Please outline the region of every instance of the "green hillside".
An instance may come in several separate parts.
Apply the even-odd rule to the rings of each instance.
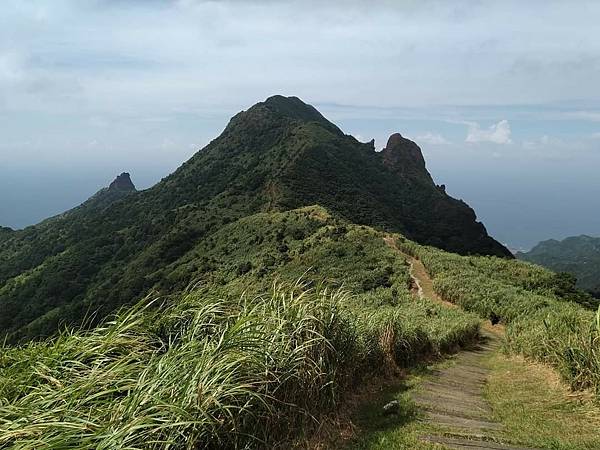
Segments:
[[[150,297],[105,326],[88,333],[63,333],[57,340],[2,351],[0,366],[0,398],[6,399],[0,408],[0,444],[22,449],[41,441],[53,448],[144,447],[151,440],[157,449],[170,440],[185,446],[197,441],[225,447],[288,438],[289,422],[310,426],[309,414],[322,414],[332,410],[340,396],[368,374],[380,373],[396,365],[407,366],[424,356],[444,353],[476,338],[478,322],[474,316],[447,310],[427,300],[415,301],[411,296],[407,263],[385,243],[381,232],[335,219],[319,206],[281,213],[262,213],[230,223],[189,254],[186,262],[165,268],[165,283],[194,283],[192,292],[157,300]],[[39,410],[41,398],[45,403],[43,415]],[[47,423],[57,423],[48,431]]]
[[[287,448],[316,428],[319,418],[334,411],[345,396],[366,380],[395,373],[426,358],[451,353],[477,339],[480,319],[495,315],[507,325],[508,349],[554,365],[575,389],[599,385],[600,363],[596,349],[600,329],[592,327],[594,312],[570,300],[580,294],[571,286],[568,290],[554,273],[527,263],[493,257],[467,257],[449,253],[341,219],[317,205],[285,212],[257,213],[225,225],[161,272],[163,282],[186,291],[165,297],[150,296],[94,331],[66,331],[52,340],[19,347],[5,346],[0,353],[0,446],[17,449],[42,448],[270,448],[277,445]],[[432,299],[415,297],[406,255],[418,255],[432,275],[437,292],[471,312],[445,307]]]
[[[9,228],[0,226],[0,241],[8,239],[12,234],[13,232],[13,230]]]
[[[519,259],[536,263],[555,271],[567,273],[576,277],[578,286],[600,297],[600,238],[583,235],[582,236],[570,237],[561,241],[549,240],[541,242],[530,251],[516,254]]]
[[[296,98],[275,96],[233,117],[222,134],[172,174],[150,189],[138,193],[130,182],[112,184],[78,208],[23,230],[7,233],[0,239],[0,332],[13,341],[51,335],[63,324],[77,324],[85,318],[90,325],[97,323],[122,305],[135,303],[152,289],[166,295],[186,281],[170,286],[168,268],[186,263],[197,248],[204,248],[226,224],[259,212],[282,211],[318,204],[350,222],[401,233],[419,242],[462,253],[491,254],[510,257],[510,253],[490,237],[467,205],[448,196],[443,189],[435,185],[427,172],[419,147],[398,135],[392,136],[385,150],[377,153],[371,144],[363,144],[344,134],[313,108]]]

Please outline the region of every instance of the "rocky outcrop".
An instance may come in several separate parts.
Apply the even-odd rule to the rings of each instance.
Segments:
[[[420,172],[429,176],[427,172],[424,158],[421,150],[415,142],[405,138],[399,133],[395,133],[390,136],[386,146],[382,151],[382,155],[384,163],[388,168],[402,172]]]
[[[124,172],[119,175],[116,178],[109,186],[108,189],[110,191],[136,191],[136,188],[132,181],[129,173]]]
[[[135,193],[138,192],[132,181],[129,173],[124,172],[119,175],[110,183],[108,187],[103,188],[78,207],[66,213],[67,214],[81,214],[92,209],[99,209],[108,207],[116,201]]]

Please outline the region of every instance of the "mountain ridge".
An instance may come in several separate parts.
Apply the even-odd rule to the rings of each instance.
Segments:
[[[395,134],[387,151],[377,153],[372,142],[361,143],[324,118],[315,108],[294,97],[275,96],[233,116],[221,134],[171,174],[149,189],[135,192],[129,176],[122,176],[126,189],[105,189],[77,208],[27,229],[11,233],[0,246],[0,331],[19,339],[51,334],[62,323],[75,323],[94,312],[98,321],[122,305],[130,303],[154,289],[169,293],[169,269],[174,271],[187,254],[225,225],[251,214],[292,210],[310,205],[320,205],[343,220],[401,233],[419,242],[464,254],[475,253],[511,257],[510,252],[490,237],[469,206],[449,196],[435,184],[426,169],[419,146]]]

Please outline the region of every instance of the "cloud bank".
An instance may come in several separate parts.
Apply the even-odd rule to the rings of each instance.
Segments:
[[[486,129],[482,129],[479,124],[474,122],[468,123],[468,131],[465,142],[472,143],[490,142],[496,144],[508,144],[512,143],[510,126],[507,120],[502,120]]]

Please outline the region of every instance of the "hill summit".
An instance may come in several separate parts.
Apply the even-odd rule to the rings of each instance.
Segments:
[[[7,233],[0,241],[0,332],[18,339],[52,334],[61,323],[77,323],[94,311],[94,320],[100,320],[120,306],[134,301],[152,290],[164,293],[183,288],[192,279],[202,278],[223,260],[218,254],[209,260],[197,249],[212,242],[213,236],[226,225],[257,213],[281,212],[317,204],[342,220],[400,233],[418,242],[463,254],[478,254],[511,257],[510,252],[489,236],[469,205],[447,195],[444,188],[436,186],[427,170],[422,153],[417,144],[397,134],[392,135],[383,151],[375,151],[374,142],[363,143],[344,133],[314,108],[295,97],[274,96],[234,116],[221,135],[154,187],[137,192],[128,173],[123,173],[112,183],[78,208],[26,230]]]

